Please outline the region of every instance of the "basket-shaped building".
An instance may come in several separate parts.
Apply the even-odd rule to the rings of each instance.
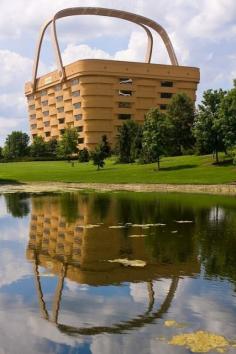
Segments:
[[[91,150],[100,142],[102,135],[106,135],[114,147],[119,128],[125,120],[132,119],[140,123],[144,121],[146,112],[151,108],[158,107],[164,111],[174,93],[184,92],[195,101],[197,85],[200,75],[198,68],[179,66],[172,44],[167,33],[159,24],[145,17],[123,11],[103,8],[80,7],[61,10],[42,27],[37,47],[32,81],[25,84],[25,92],[28,102],[31,137],[41,136],[47,141],[54,139],[60,139],[67,127],[75,127],[79,133],[79,148],[86,147]],[[64,66],[62,60],[57,36],[56,23],[58,19],[76,15],[99,15],[120,18],[135,23],[143,28],[147,35],[147,49],[144,63],[136,62],[90,59],[79,60],[71,64]],[[58,70],[37,78],[37,74],[41,48],[46,30],[50,25],[52,29],[52,39],[57,60]],[[170,59],[171,65],[155,64],[151,63],[153,39],[150,29],[156,31],[161,37],[166,47]]]

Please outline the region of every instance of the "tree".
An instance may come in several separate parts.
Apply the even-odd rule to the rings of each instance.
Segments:
[[[28,215],[30,211],[30,207],[29,196],[25,193],[10,193],[4,195],[6,204],[7,210],[13,217],[23,218],[24,216]]]
[[[42,157],[46,155],[46,144],[45,142],[41,136],[36,136],[35,138],[34,136],[33,142],[30,147],[30,153],[32,157]]]
[[[169,120],[173,127],[172,130],[172,135],[173,143],[172,148],[174,148],[173,154],[177,155],[181,155],[184,149],[191,148],[194,144],[194,138],[192,132],[192,128],[194,120],[195,114],[194,102],[191,99],[191,98],[184,93],[178,93],[173,96],[167,109],[167,113]]]
[[[221,127],[220,119],[220,109],[221,103],[226,93],[226,92],[221,89],[219,90],[208,90],[203,93],[203,99],[201,104],[199,105],[194,124],[193,130],[196,140],[196,144],[197,148],[200,153],[214,153],[216,158],[216,162],[219,162],[218,152],[225,149],[223,134]]]
[[[57,154],[57,149],[58,141],[56,139],[52,139],[45,143],[46,145],[46,154],[47,156],[52,158],[55,159]]]
[[[147,113],[143,128],[143,157],[145,162],[157,162],[158,171],[160,168],[160,160],[161,156],[167,153],[169,146],[170,142],[170,138],[172,126],[169,121],[167,115],[161,112],[156,108],[152,109]]]
[[[219,117],[220,115],[219,123],[220,123],[222,135],[222,139],[224,143],[226,148],[231,148],[236,145],[236,87],[235,87],[229,91],[228,92],[223,98],[221,103]]]
[[[109,143],[106,135],[103,135],[102,137],[102,141],[100,145],[100,147],[103,153],[105,158],[109,157],[111,154],[111,148],[110,143]]]
[[[78,161],[81,162],[88,162],[90,158],[88,149],[86,148],[81,149],[83,150],[79,150],[78,155]]]
[[[6,140],[4,145],[3,154],[6,159],[12,159],[24,157],[28,155],[29,153],[28,145],[29,143],[29,137],[27,134],[20,131],[13,131],[12,133],[7,136]]]
[[[91,152],[91,157],[93,161],[93,163],[96,167],[97,165],[97,170],[99,170],[99,169],[104,167],[105,163],[104,158],[105,160],[105,157],[103,151],[101,150],[101,146],[97,146],[94,151]]]
[[[125,163],[129,163],[134,161],[139,156],[141,149],[141,144],[142,128],[139,124],[132,120],[129,120],[123,124],[119,129],[118,142],[117,146],[118,150],[119,157],[119,161]]]
[[[69,161],[71,157],[78,152],[78,146],[77,148],[78,142],[78,133],[76,129],[72,128],[67,128],[62,136],[62,138],[59,142],[57,146],[57,156],[60,158],[67,158]]]

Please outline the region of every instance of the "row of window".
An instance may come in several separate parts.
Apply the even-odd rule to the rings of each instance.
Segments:
[[[123,120],[131,119],[131,114],[126,114],[120,113],[122,114],[118,114],[118,119]],[[129,108],[131,107],[130,103],[126,102],[119,102],[119,107],[122,108]],[[76,121],[82,120],[82,114],[78,114],[73,116]],[[167,105],[165,104],[160,104],[160,108],[161,110],[165,110],[167,109]],[[65,118],[59,118],[58,121],[59,124],[64,124],[65,122]],[[46,127],[50,126],[50,121],[46,121],[45,123],[44,121],[44,126]],[[32,129],[36,129],[37,125],[36,124],[32,124],[31,127]],[[36,115],[31,115],[34,116]]]
[[[132,91],[128,90],[119,90],[119,95],[122,96],[132,96]],[[160,93],[160,98],[165,98],[170,99],[173,95],[173,93],[167,92],[164,92]],[[119,102],[119,107],[122,108],[130,108],[131,104],[127,102]],[[76,109],[80,108],[81,106],[81,102],[78,102],[72,105]],[[80,96],[80,91],[76,91],[72,93],[72,96]],[[60,96],[56,97],[57,102],[59,102],[63,101],[63,96]],[[64,112],[64,108],[62,107],[58,107],[60,108],[57,108],[58,113]],[[48,101],[46,100],[44,101],[42,101],[42,106],[48,106]],[[35,109],[35,105],[30,105],[29,108],[30,110],[34,110]],[[43,112],[44,116],[48,115],[50,113],[47,111]],[[127,107],[124,106],[127,105]]]
[[[78,144],[83,144],[84,142],[84,138],[78,138]],[[45,132],[45,137],[49,137],[51,136],[51,132]],[[60,131],[60,135],[63,135],[65,131],[66,130],[62,129]],[[37,135],[38,134],[33,134],[33,138],[35,138]]]
[[[119,83],[122,84],[132,84],[133,82],[134,81],[130,78],[126,77],[123,77],[119,79]],[[173,87],[173,82],[171,81],[162,81],[161,83],[161,87]],[[71,80],[71,84],[72,86],[78,84],[79,84],[79,78],[75,78]],[[61,84],[57,84],[55,87],[55,91],[57,92],[62,90],[62,86]],[[47,90],[45,89],[40,92],[40,96],[42,97],[47,95]],[[74,91],[72,94],[72,96],[77,97],[75,96],[80,96],[80,91]],[[29,97],[28,95],[28,101],[30,101],[34,99],[34,95],[30,95]],[[62,99],[62,95],[58,97],[59,100]],[[120,90],[122,96],[122,91],[126,91],[124,90]],[[128,94],[124,92],[123,92],[124,95]],[[130,92],[132,91],[127,91]],[[42,103],[43,105],[43,102]]]
[[[73,108],[76,109],[82,108],[81,107],[81,103],[79,102],[74,104],[73,103]],[[64,107],[58,107],[57,110],[58,113],[63,113],[64,111]],[[43,116],[49,116],[49,111],[44,111],[43,114]],[[33,119],[37,116],[35,115],[34,115],[29,116]]]
[[[119,96],[125,96],[127,97],[132,96],[133,92],[132,94],[132,91],[128,90],[119,90]],[[173,94],[174,93],[167,92],[163,92],[161,93],[160,94],[160,98],[171,98]]]
[[[130,78],[126,77],[123,77],[119,79],[119,83],[122,84],[132,84],[133,82],[134,81]],[[171,81],[161,81],[161,86],[164,87],[173,87],[173,82]]]

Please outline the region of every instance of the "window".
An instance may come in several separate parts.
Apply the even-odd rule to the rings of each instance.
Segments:
[[[51,126],[50,125],[50,123],[51,122],[48,121],[44,122],[44,126],[47,127]]]
[[[35,105],[30,105],[29,108],[30,110],[34,110],[35,109]]]
[[[166,110],[167,109],[167,105],[163,104],[160,104],[160,109],[162,110]]]
[[[161,84],[162,87],[173,87],[173,82],[169,81],[162,81]]]
[[[78,109],[81,108],[81,102],[76,102],[78,103],[73,104],[74,109]]]
[[[76,114],[78,115],[74,115],[74,117],[76,121],[81,120],[82,120],[82,114]]]
[[[32,120],[36,119],[36,114],[31,114],[30,117],[31,121]]]
[[[33,140],[36,136],[37,138],[37,134],[32,134]]]
[[[131,108],[131,103],[129,102],[118,102],[118,107],[121,108]]]
[[[164,92],[160,94],[160,97],[163,98],[171,98],[173,94],[168,92]]]
[[[81,96],[80,95],[80,91],[74,91],[73,93],[72,91],[72,96],[75,97]]]
[[[56,99],[57,102],[59,102],[63,101],[63,96],[57,96]]]
[[[57,107],[57,112],[60,113],[64,112],[64,107],[59,107],[58,109]]]
[[[36,129],[37,127],[37,125],[36,124],[32,124],[31,127],[31,129]]]
[[[83,144],[84,142],[84,138],[79,138],[78,141],[79,144]]]
[[[79,126],[76,128],[78,132],[82,132],[83,130],[83,126]]]
[[[130,78],[120,78],[119,80],[120,84],[132,84],[132,79]]]
[[[33,95],[29,95],[28,98],[28,102],[32,101],[34,98],[34,96]]]
[[[65,129],[61,129],[60,131],[60,135],[63,135],[65,131]]]
[[[47,137],[48,137],[52,134],[50,132],[46,132],[45,135]]]
[[[61,90],[62,89],[62,85],[60,84],[59,84],[55,86],[55,90],[56,92]]]
[[[75,78],[71,80],[71,85],[74,85],[79,84],[79,78]]]
[[[119,90],[119,95],[122,96],[132,96],[132,91],[128,90]]]
[[[44,111],[43,114],[45,116],[49,116],[49,111]]]
[[[131,119],[131,114],[119,114],[118,117],[118,119],[123,120]]]
[[[59,124],[63,124],[65,121],[65,119],[64,118],[60,118],[59,120],[58,118]]]
[[[47,94],[47,90],[42,90],[40,93],[41,96],[46,96]]]
[[[42,106],[48,106],[48,101],[46,100],[44,101],[42,101]]]

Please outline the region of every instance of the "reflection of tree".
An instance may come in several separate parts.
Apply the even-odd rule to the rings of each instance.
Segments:
[[[92,209],[94,217],[98,219],[100,221],[104,220],[107,216],[111,203],[111,196],[108,194],[96,194],[93,196],[92,205]]]
[[[150,195],[141,193],[133,195],[129,193],[122,193],[116,196],[116,206],[115,210],[117,217],[118,222],[146,223],[161,222],[165,222],[169,224],[171,220],[171,222],[177,218],[181,218],[189,220],[194,220],[194,212],[193,208],[184,206],[180,198],[176,199],[174,194],[173,200],[165,199],[165,196],[157,194]]]
[[[13,217],[17,217],[22,218],[27,215],[28,215],[30,211],[29,202],[29,196],[25,193],[13,193],[9,194],[4,194],[7,210]]]
[[[224,215],[220,217],[212,219],[210,212],[199,220],[198,227],[198,232],[197,232],[201,258],[204,265],[206,274],[209,276],[228,277],[235,282],[236,280],[236,264],[235,260],[236,250],[236,223],[235,212],[228,209],[224,209]],[[217,211],[215,215],[218,215]]]
[[[189,260],[196,258],[197,253],[196,248],[196,243],[194,238],[190,231],[189,227],[185,224],[185,229],[181,229],[181,238],[178,233],[176,234],[170,234],[170,232],[163,230],[158,230],[155,234],[151,234],[146,240],[147,247],[150,249],[153,258],[160,263],[175,264],[187,262]]]
[[[79,212],[78,195],[74,193],[64,193],[60,195],[61,212],[61,216],[65,218],[68,223],[71,223],[76,221],[79,217]]]

